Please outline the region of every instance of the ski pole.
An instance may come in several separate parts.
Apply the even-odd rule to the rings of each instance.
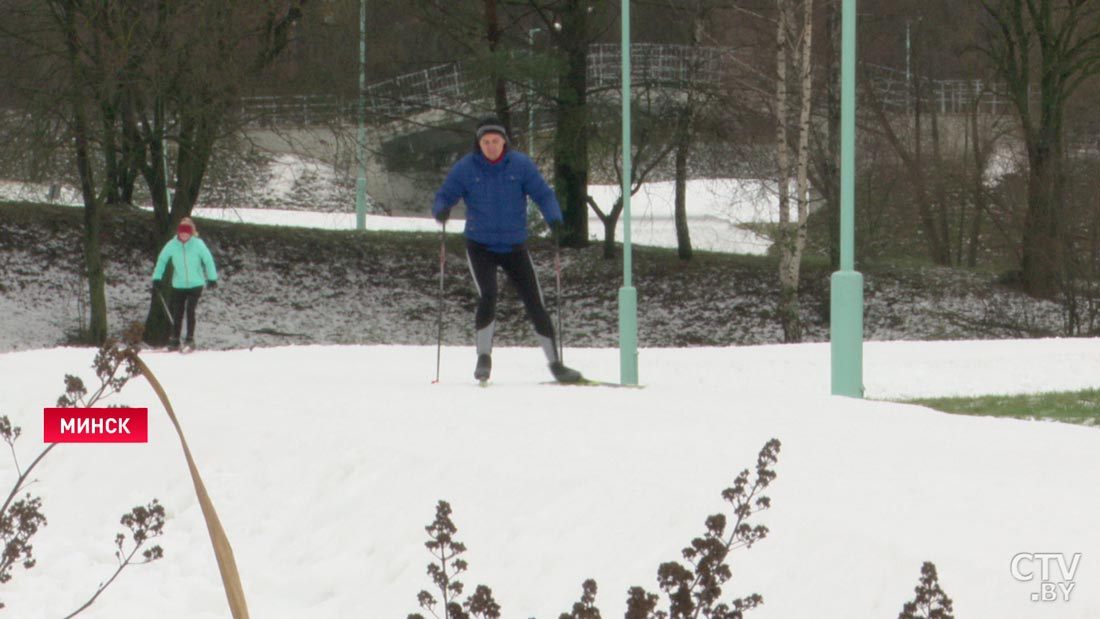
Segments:
[[[157,290],[156,293],[161,303],[161,305],[165,312],[170,324],[171,324],[174,329],[175,324],[170,311],[166,302],[160,290]]]
[[[446,222],[444,220],[440,234],[440,260],[438,312],[437,361],[435,379],[432,384],[437,384],[440,380],[441,358],[441,350],[443,335],[443,315],[444,279],[446,258],[445,235]]]
[[[558,361],[564,364],[564,357],[563,353],[564,347],[564,335],[562,327],[561,290],[561,272],[560,249],[560,238],[555,234],[555,251],[554,255],[556,274],[556,293],[555,306],[557,327],[558,343]]]

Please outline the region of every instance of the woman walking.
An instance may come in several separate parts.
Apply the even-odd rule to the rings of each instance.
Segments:
[[[188,216],[179,222],[176,236],[165,245],[159,254],[153,275],[153,286],[157,288],[169,262],[173,266],[172,291],[168,303],[172,327],[172,334],[169,340],[169,350],[180,350],[180,340],[185,314],[187,327],[183,347],[185,351],[193,349],[196,324],[196,307],[205,287],[216,288],[218,278],[213,256],[201,238],[193,221]]]
[[[494,117],[479,122],[476,131],[473,152],[460,159],[451,169],[436,196],[432,209],[433,216],[442,223],[446,222],[452,209],[461,198],[466,204],[465,232],[468,261],[479,296],[475,317],[477,362],[474,375],[478,381],[487,381],[490,375],[497,295],[497,269],[503,270],[515,287],[531,321],[554,378],[560,382],[579,382],[582,378],[580,373],[563,365],[560,359],[552,322],[544,306],[543,297],[530,255],[525,245],[527,234],[527,196],[535,202],[549,226],[557,233],[563,222],[562,212],[554,194],[530,158],[511,149],[505,127]]]

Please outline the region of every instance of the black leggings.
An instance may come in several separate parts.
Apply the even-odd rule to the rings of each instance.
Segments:
[[[498,267],[503,270],[515,287],[537,334],[553,341],[554,335],[552,321],[543,303],[542,292],[529,254],[524,244],[516,245],[510,253],[499,253],[491,251],[484,245],[467,240],[467,254],[470,267],[479,295],[475,318],[475,327],[479,330],[486,328],[494,321],[498,292],[496,271]]]
[[[173,288],[169,303],[173,326],[173,339],[179,341],[184,314],[186,310],[187,330],[187,339],[194,339],[196,324],[195,310],[203,290],[203,286],[183,289]]]

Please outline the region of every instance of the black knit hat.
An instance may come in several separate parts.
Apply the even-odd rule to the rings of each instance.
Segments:
[[[506,129],[499,119],[495,117],[488,117],[481,120],[477,125],[475,141],[479,141],[487,133],[499,133],[504,139],[507,145],[509,142],[509,137]]]

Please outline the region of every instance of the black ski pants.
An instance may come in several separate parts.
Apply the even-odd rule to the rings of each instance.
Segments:
[[[173,288],[170,297],[169,307],[173,323],[173,340],[180,341],[184,315],[186,312],[187,330],[187,339],[193,339],[195,335],[196,321],[196,307],[203,291],[203,286],[192,288]]]
[[[467,239],[467,255],[470,268],[478,290],[479,298],[475,315],[475,329],[480,330],[486,328],[495,320],[495,313],[498,296],[497,269],[502,269],[514,286],[538,335],[554,340],[554,334],[552,321],[544,305],[542,292],[529,253],[523,244],[516,245],[511,252],[505,253],[492,252],[487,246]]]

